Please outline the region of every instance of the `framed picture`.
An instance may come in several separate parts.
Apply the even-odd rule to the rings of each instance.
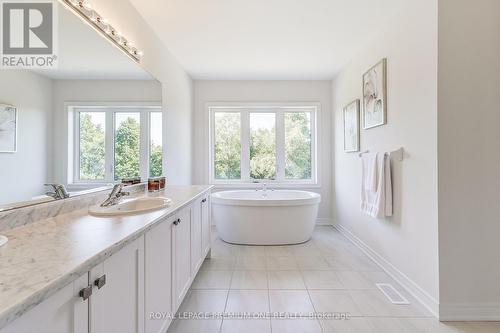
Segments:
[[[387,60],[384,58],[366,72],[363,76],[363,128],[368,129],[386,124],[387,102],[387,82],[386,84],[387,76]]]
[[[0,104],[0,153],[11,153],[16,152],[17,148],[17,110],[14,106],[2,104]]]
[[[343,109],[344,125],[344,152],[355,152],[359,151],[360,147],[360,128],[359,123],[360,105],[360,101],[361,100],[357,99],[350,103]]]

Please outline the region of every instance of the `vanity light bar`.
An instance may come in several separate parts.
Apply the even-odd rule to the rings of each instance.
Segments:
[[[133,46],[133,42],[128,40],[105,19],[94,10],[89,2],[85,0],[62,0],[66,3],[91,24],[106,36],[116,45],[135,60],[139,62],[144,53]]]

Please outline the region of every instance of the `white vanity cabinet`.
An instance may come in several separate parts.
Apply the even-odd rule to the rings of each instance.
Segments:
[[[171,323],[173,314],[177,311],[210,249],[210,229],[209,194],[207,191],[194,201],[155,224],[143,234],[120,249],[77,279],[66,286],[6,326],[0,329],[0,333],[23,333],[27,332],[48,333],[107,333],[111,332],[130,333],[165,333]]]
[[[177,213],[176,219],[173,223],[172,232],[172,244],[173,292],[173,308],[175,312],[180,305],[190,286],[191,282],[191,211],[191,207],[185,207]]]
[[[144,242],[141,236],[76,280],[66,286],[19,318],[0,330],[0,333],[24,333],[28,332],[47,333],[102,333],[117,332],[144,333],[144,327]]]
[[[76,280],[69,284],[35,307],[31,309],[16,320],[12,322],[2,329],[0,329],[0,333],[24,333],[28,332],[47,333],[88,333],[88,305],[89,299],[84,300],[79,294],[80,291],[87,287],[90,291],[92,288],[88,286],[88,274],[86,273]]]
[[[141,236],[95,267],[89,272],[89,277],[94,289],[90,301],[90,333],[107,333],[111,332],[130,333],[144,333],[144,237]]]
[[[194,203],[192,207],[191,232],[191,274],[194,276],[200,267],[203,261],[202,256],[202,216],[201,203],[202,199],[197,199]]]
[[[152,333],[165,332],[171,321],[169,315],[173,313],[172,292],[172,233],[173,223],[177,218],[175,215],[162,221],[149,230],[145,235],[145,332]]]
[[[211,247],[211,227],[210,194],[205,192],[201,200],[201,227],[202,249],[202,262],[207,255]]]
[[[191,271],[193,276],[198,272],[210,248],[210,212],[209,195],[205,193],[202,197],[195,201],[192,207],[192,220],[191,227],[192,225],[191,238]]]
[[[165,332],[172,320],[172,316],[179,308],[193,280],[210,248],[210,217],[208,211],[208,201],[209,193],[205,193],[202,197],[196,200],[190,205],[181,209],[173,216],[166,219],[155,226],[145,234],[145,323],[146,333],[154,333]]]

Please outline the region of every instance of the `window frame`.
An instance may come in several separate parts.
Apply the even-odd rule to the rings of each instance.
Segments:
[[[278,187],[320,187],[319,180],[318,160],[317,158],[319,130],[318,123],[320,115],[320,103],[207,103],[208,123],[208,177],[210,185],[234,187],[253,187],[257,184],[262,183],[268,183]],[[241,117],[241,129],[240,133],[241,147],[241,179],[215,179],[214,166],[215,158],[214,154],[215,142],[215,128],[214,124],[216,112],[233,112],[240,113]],[[285,156],[285,133],[284,116],[285,112],[310,112],[311,116],[311,179],[295,179],[285,178],[285,169],[286,165]],[[276,179],[251,180],[250,175],[250,113],[258,113],[256,112],[269,113],[276,113]]]
[[[79,186],[92,185],[104,185],[118,182],[114,179],[115,151],[115,147],[116,113],[139,113],[140,117],[140,158],[139,162],[140,176],[143,182],[149,178],[150,146],[150,114],[153,112],[161,112],[163,116],[161,103],[153,103],[149,102],[141,103],[133,103],[111,102],[109,103],[78,103],[67,105],[68,113],[69,127],[68,136],[70,144],[68,146],[68,184]],[[96,180],[88,180],[80,179],[80,112],[105,112],[105,175],[104,179]],[[164,133],[162,133],[162,145],[164,148]],[[164,160],[162,163],[164,168]]]

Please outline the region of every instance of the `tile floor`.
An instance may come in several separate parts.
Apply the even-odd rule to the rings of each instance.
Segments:
[[[239,319],[200,319],[178,320],[173,323],[167,333],[233,333],[265,333],[269,332],[278,333],[359,333],[485,333],[500,332],[500,323],[441,323],[357,248],[332,227],[320,226],[315,229],[313,237],[308,243],[288,246],[241,246],[224,243],[214,231],[212,238],[212,258],[205,261],[179,311],[184,312],[233,313],[288,313],[296,317],[285,319],[265,318]],[[410,305],[392,305],[374,285],[378,282],[391,283],[410,301]],[[344,319],[315,319],[314,313],[335,313]]]

